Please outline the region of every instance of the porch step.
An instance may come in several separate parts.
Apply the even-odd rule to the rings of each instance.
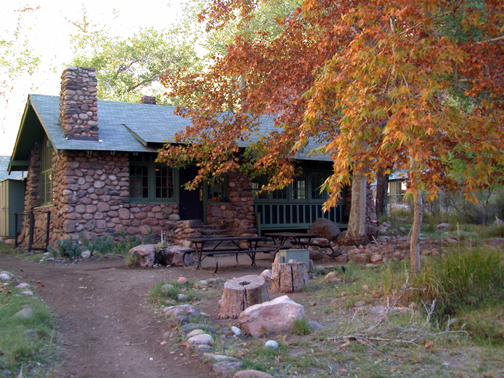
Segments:
[[[228,232],[224,225],[202,225],[201,230],[201,237],[218,237],[227,236]]]

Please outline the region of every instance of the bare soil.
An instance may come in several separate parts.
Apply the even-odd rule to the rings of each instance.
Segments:
[[[218,276],[228,278],[252,274],[258,274],[271,265],[271,261],[257,261],[257,267],[250,267],[246,260],[237,266],[233,257],[219,259],[219,274],[213,274],[213,261],[205,262],[205,269],[182,268],[134,269],[128,268],[121,257],[105,258],[64,264],[56,262],[42,263],[29,261],[10,255],[0,254],[0,268],[14,273],[33,286],[34,290],[55,312],[57,319],[58,343],[62,360],[60,364],[51,368],[51,377],[153,377],[195,377],[215,377],[210,364],[202,364],[200,359],[185,348],[174,351],[160,344],[168,327],[147,302],[147,294],[158,280],[175,280],[180,276],[196,280],[200,280]],[[210,312],[213,317],[218,310],[216,305]]]

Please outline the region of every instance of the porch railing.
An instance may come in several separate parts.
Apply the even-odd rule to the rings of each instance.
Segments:
[[[313,204],[277,203],[256,203],[254,207],[256,214],[258,226],[258,231],[276,229],[309,229],[316,219],[321,218],[327,218],[341,227],[346,228],[347,224],[344,221],[344,207],[343,203],[327,212],[323,212],[322,207],[322,203]]]

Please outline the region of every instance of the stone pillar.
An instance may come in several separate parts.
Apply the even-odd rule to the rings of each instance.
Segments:
[[[94,68],[70,67],[65,70],[62,75],[60,99],[60,116],[59,120],[67,139],[98,140],[98,115],[97,92],[97,84],[95,70]]]

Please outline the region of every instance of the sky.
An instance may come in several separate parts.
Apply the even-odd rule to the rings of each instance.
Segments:
[[[41,65],[33,75],[23,74],[12,83],[14,90],[9,94],[8,101],[0,96],[0,156],[11,156],[28,94],[33,93],[59,96],[61,73],[72,59],[72,52],[70,42],[70,35],[78,30],[69,21],[81,20],[84,6],[91,21],[101,26],[107,27],[112,35],[125,36],[131,35],[141,27],[153,27],[160,31],[169,27],[182,16],[180,1],[172,0],[127,1],[121,0],[88,0],[84,1],[64,0],[0,0],[0,39],[11,39],[16,29],[19,9],[28,6],[36,10],[22,13],[21,39],[27,38],[29,50],[41,58]],[[0,79],[5,80],[4,74]]]

